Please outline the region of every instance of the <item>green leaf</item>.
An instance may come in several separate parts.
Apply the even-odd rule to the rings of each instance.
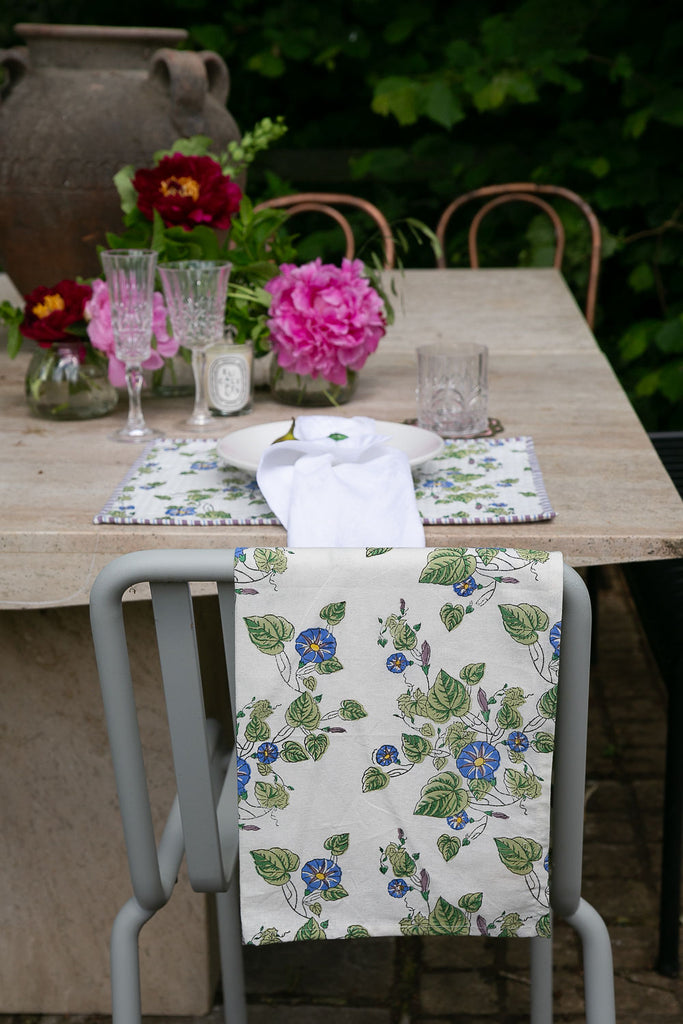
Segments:
[[[551,918],[549,913],[542,916],[536,923],[536,933],[539,937],[546,938],[552,938],[552,933]]]
[[[532,772],[522,772],[509,768],[504,771],[504,779],[509,792],[514,797],[525,799],[535,799],[541,796],[542,791],[542,787],[540,782]]]
[[[362,704],[355,700],[351,699],[346,699],[341,702],[339,713],[339,718],[350,721],[357,720],[367,717],[367,713]]]
[[[282,809],[288,805],[289,801],[289,794],[285,787],[281,784],[274,785],[267,782],[257,781],[254,788],[256,797],[260,806],[266,808],[275,808]]]
[[[534,862],[539,861],[543,855],[542,847],[532,839],[520,837],[514,838],[495,838],[498,854],[503,865],[511,872],[518,875],[527,875],[533,870]]]
[[[328,604],[320,611],[320,616],[323,620],[327,621],[329,625],[336,625],[342,621],[345,615],[346,601],[341,601]]]
[[[252,717],[245,727],[245,739],[251,742],[261,742],[268,739],[271,734],[270,729],[267,723],[261,719]]]
[[[259,849],[250,851],[257,873],[268,883],[275,886],[282,886],[290,880],[291,873],[298,868],[300,860],[297,854],[285,848],[276,847],[269,849]]]
[[[541,731],[536,733],[534,738],[532,741],[532,745],[539,753],[550,753],[554,751],[554,736],[550,733]]]
[[[452,835],[442,834],[437,840],[437,846],[445,862],[449,862],[452,858],[456,856],[461,846],[461,840],[456,836]]]
[[[322,912],[322,904],[318,903],[313,903],[308,905],[310,911],[318,917],[319,917]]]
[[[329,737],[323,733],[318,734],[307,736],[304,742],[306,749],[314,761],[320,760],[328,748],[329,744]]]
[[[429,934],[429,923],[426,917],[421,912],[407,917],[400,919],[399,926],[402,934],[407,936],[412,935],[425,935]]]
[[[504,703],[499,709],[496,715],[496,720],[501,728],[505,730],[511,730],[518,729],[523,723],[522,717],[518,710],[514,707]]]
[[[408,853],[405,848],[392,842],[387,845],[384,852],[391,864],[394,875],[401,878],[410,877],[416,870],[417,865],[415,861]]]
[[[270,701],[266,699],[262,699],[255,702],[251,709],[250,716],[252,718],[258,718],[263,719],[273,714],[274,709]]]
[[[366,937],[370,937],[370,934],[364,926],[357,924],[348,926],[346,934],[343,938],[350,939],[361,938]]]
[[[457,757],[463,748],[469,743],[476,739],[476,733],[467,726],[466,723],[458,721],[451,724],[448,729],[445,736],[445,742],[450,750],[453,757]]]
[[[513,707],[517,707],[522,705],[525,703],[526,699],[523,689],[520,687],[510,687],[504,691],[502,698],[503,704]]]
[[[518,605],[499,605],[504,627],[507,632],[517,643],[528,646],[538,641],[538,631],[548,630],[549,622],[547,614],[537,606],[522,603]]]
[[[132,181],[136,171],[135,167],[131,164],[120,169],[113,177],[113,181],[119,195],[122,212],[125,214],[129,213],[137,208],[137,192],[133,186]]]
[[[336,655],[333,655],[324,661],[320,662],[315,665],[315,669],[319,674],[324,675],[335,673],[343,669],[343,665],[339,660]]]
[[[315,940],[322,940],[327,938],[324,930],[314,918],[309,918],[307,922],[298,929],[294,936],[294,941]]]
[[[330,852],[334,856],[340,856],[348,850],[349,844],[349,833],[343,833],[328,837],[323,844],[324,848]]]
[[[468,787],[474,799],[478,801],[484,799],[489,792],[494,788],[494,782],[490,779],[480,778],[482,779],[472,779],[468,780]]]
[[[406,623],[401,623],[394,626],[391,630],[392,637],[396,650],[412,650],[416,647],[418,642],[416,634],[412,628]]]
[[[280,750],[280,758],[286,762],[294,763],[308,760],[308,756],[303,746],[299,743],[288,739],[282,746]]]
[[[548,561],[549,557],[549,552],[532,549],[516,549],[518,556],[524,559],[529,560],[535,563],[544,563]]]
[[[465,613],[464,609],[462,605],[454,605],[450,603],[446,603],[440,610],[440,617],[447,630],[450,632],[458,626],[463,620]]]
[[[433,910],[429,916],[430,933],[445,935],[468,935],[470,930],[468,919],[463,912],[440,896]]]
[[[499,935],[500,938],[514,937],[518,931],[522,926],[524,922],[518,913],[514,912],[505,915],[502,920]]]
[[[557,706],[557,687],[555,686],[543,693],[537,704],[539,713],[546,719],[554,720],[556,716]]]
[[[464,894],[458,901],[458,906],[467,913],[476,913],[481,907],[483,899],[483,892],[477,892],[475,893]]]
[[[453,716],[461,717],[469,711],[471,706],[470,696],[462,683],[441,669],[438,674],[433,685],[428,691],[426,704],[429,715],[435,722],[444,722]]]
[[[264,572],[274,572],[279,574],[284,573],[287,567],[287,557],[283,549],[279,548],[256,548],[254,551],[254,560],[257,567]]]
[[[278,934],[277,929],[273,927],[264,929],[260,934],[258,945],[260,946],[279,943],[282,941]]]
[[[417,764],[421,763],[432,750],[432,743],[421,735],[403,733],[402,736],[402,747],[405,757],[412,763]]]
[[[375,548],[366,548],[366,557],[374,557],[388,552],[393,549],[389,547],[380,548],[382,547],[377,547]]]
[[[426,85],[424,98],[425,106],[424,112],[428,117],[448,130],[455,124],[464,119],[465,115],[461,104],[447,81],[443,78],[439,78]]]
[[[641,262],[630,273],[628,279],[629,286],[637,293],[648,291],[654,287],[655,281],[654,274],[650,263]]]
[[[476,557],[463,548],[438,548],[429,552],[427,564],[423,569],[418,582],[442,585],[451,585],[466,579],[471,576],[476,567]]]
[[[317,703],[307,691],[302,693],[290,704],[285,713],[285,717],[288,724],[294,728],[301,727],[310,730],[314,729],[319,725],[321,714]]]
[[[370,766],[364,773],[362,779],[362,790],[364,793],[376,791],[385,788],[389,783],[390,777],[379,768],[375,766]]]
[[[460,781],[459,776],[452,772],[446,771],[429,779],[421,791],[421,796],[414,809],[413,813],[418,815],[443,818],[453,815],[466,808],[469,804],[469,793],[460,787]]]
[[[399,76],[392,76],[380,80],[375,86],[371,107],[374,112],[383,116],[393,115],[401,125],[412,125],[418,120],[418,102],[419,84],[411,79]]]
[[[488,565],[492,561],[501,554],[501,549],[497,548],[476,548],[477,557],[482,561],[484,565]]]
[[[460,673],[460,679],[468,685],[473,686],[479,683],[483,677],[485,670],[485,663],[473,663],[464,666]]]
[[[321,892],[322,898],[327,902],[337,901],[346,897],[349,895],[346,889],[342,885],[338,885]]]
[[[271,656],[275,656],[284,650],[284,643],[292,638],[294,634],[294,626],[285,618],[272,614],[267,614],[263,616],[245,617],[244,619],[251,642],[262,652]]]

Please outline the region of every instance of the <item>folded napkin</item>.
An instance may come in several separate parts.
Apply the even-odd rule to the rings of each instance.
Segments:
[[[244,942],[260,944],[291,940],[411,934],[528,936],[549,934],[548,861],[553,738],[558,679],[562,590],[562,554],[499,548],[385,549],[254,549],[236,549],[236,680],[241,912]]]
[[[400,547],[420,547],[425,545],[424,531],[418,511],[409,461],[405,453],[388,445],[386,436],[377,433],[372,418],[310,415],[296,418],[294,430],[295,440],[279,442],[268,447],[261,458],[257,472],[257,483],[269,506],[287,530],[289,545],[312,547],[386,545]]]

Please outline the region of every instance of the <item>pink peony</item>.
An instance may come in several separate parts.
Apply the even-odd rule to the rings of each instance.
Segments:
[[[290,264],[281,265],[279,274],[264,286],[272,296],[268,321],[273,349],[279,365],[286,371],[315,378],[320,376],[334,384],[344,386],[347,382],[347,369],[358,370],[376,348],[386,329],[383,301],[363,273],[364,263],[360,260],[343,260],[341,268],[331,264],[323,264],[319,258],[300,267]]]
[[[85,316],[88,321],[87,332],[93,346],[106,353],[109,361],[108,374],[111,383],[117,387],[126,387],[125,364],[115,356],[115,345],[111,319],[109,291],[106,282],[101,279],[95,279],[92,284],[92,297],[85,307]],[[143,368],[152,370],[161,368],[164,359],[175,355],[179,346],[167,330],[167,313],[162,293],[155,291],[153,299],[152,329],[156,345],[148,359],[142,364]]]

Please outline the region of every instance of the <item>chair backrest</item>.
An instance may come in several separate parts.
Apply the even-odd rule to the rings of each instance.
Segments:
[[[197,891],[225,891],[237,853],[237,775],[235,751],[216,751],[216,731],[206,717],[190,581],[217,582],[222,635],[213,639],[213,650],[225,652],[234,717],[234,651],[233,550],[153,550],[125,554],[108,565],[98,576],[91,593],[91,623],[133,887],[138,903],[153,911],[168,899],[168,882],[160,865],[144,764],[122,608],[123,595],[130,586],[150,582],[186,856],[190,882]],[[554,769],[552,824],[552,907],[564,917],[574,913],[580,899],[587,715],[591,620],[590,603],[585,586],[574,570],[564,566],[562,644]],[[225,758],[230,764],[225,777]]]
[[[479,268],[478,241],[478,231],[485,216],[497,207],[510,202],[526,202],[542,210],[551,220],[555,234],[555,250],[553,266],[558,270],[562,266],[565,244],[565,231],[561,220],[553,206],[541,196],[546,195],[564,198],[574,204],[584,215],[590,230],[591,242],[588,281],[585,308],[585,317],[592,330],[594,325],[601,252],[601,236],[599,223],[595,214],[587,202],[575,192],[561,186],[526,183],[510,183],[483,187],[460,195],[447,206],[438,222],[436,233],[442,251],[437,261],[439,267],[446,268],[445,245],[446,230],[453,215],[459,208],[472,201],[486,200],[474,217],[469,228],[468,243],[470,265],[474,268]]]
[[[392,234],[387,220],[378,208],[367,200],[349,194],[305,192],[270,199],[256,205],[255,210],[274,208],[287,210],[290,216],[306,212],[315,212],[323,214],[334,220],[341,228],[344,234],[346,248],[345,253],[346,258],[353,259],[355,252],[355,242],[352,228],[347,218],[336,208],[338,205],[354,207],[366,213],[376,224],[382,239],[385,269],[393,269],[395,262],[395,246]]]

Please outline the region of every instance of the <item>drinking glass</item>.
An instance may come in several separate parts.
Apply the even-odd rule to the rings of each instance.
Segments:
[[[127,424],[110,436],[115,440],[134,443],[147,441],[161,433],[145,424],[141,407],[141,390],[143,383],[142,363],[151,355],[153,299],[157,252],[150,250],[113,249],[102,252],[101,257],[110,296],[111,317],[116,357],[124,363],[129,403]]]
[[[431,430],[446,438],[471,437],[481,433],[487,429],[488,381],[488,350],[486,346],[471,343],[455,344],[439,343],[418,348],[418,385],[417,392],[418,426]]]
[[[195,400],[193,412],[186,424],[200,429],[213,421],[208,405],[205,376],[206,354],[208,347],[222,340],[225,327],[225,311],[228,283],[232,264],[226,261],[185,260],[164,264],[159,269],[174,336],[180,344],[192,350],[192,365],[195,382]]]

